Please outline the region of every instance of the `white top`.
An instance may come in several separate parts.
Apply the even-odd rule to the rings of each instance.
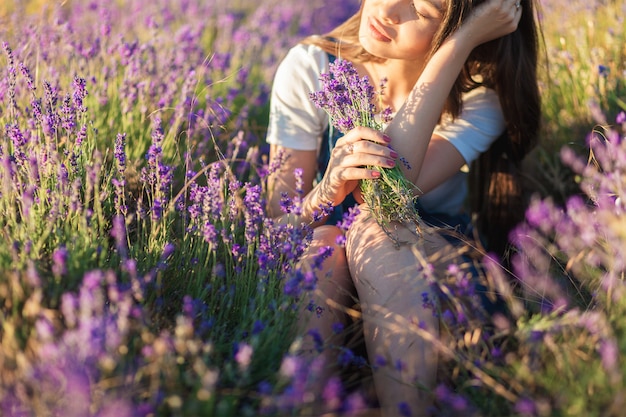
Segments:
[[[329,123],[329,117],[325,111],[316,107],[309,97],[309,93],[321,90],[320,73],[328,71],[329,60],[327,53],[317,46],[298,44],[290,50],[277,69],[271,94],[267,142],[296,150],[320,150],[322,138]],[[505,129],[504,118],[497,95],[493,90],[481,86],[463,95],[463,111],[453,122],[450,118],[444,118],[440,124],[436,126],[433,133],[446,139],[459,151],[468,165],[490,146]],[[424,209],[431,213],[443,213],[454,215],[462,211],[467,194],[466,170],[462,170],[436,188],[420,197],[420,203]]]

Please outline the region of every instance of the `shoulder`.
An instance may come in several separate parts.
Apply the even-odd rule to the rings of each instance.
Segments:
[[[323,57],[326,57],[326,52],[320,47],[314,44],[299,43],[294,46],[288,51],[288,55],[292,55],[297,56],[304,58],[309,57],[313,60],[318,60]]]
[[[443,137],[449,141],[460,151],[467,163],[471,162],[481,153],[487,150],[493,141],[499,137],[505,129],[505,121],[504,116],[497,93],[492,89],[484,87],[479,87],[463,95],[463,106],[461,114],[456,118],[444,117],[440,125],[435,128],[434,134]]]
[[[327,70],[329,61],[327,53],[317,46],[309,44],[302,44],[300,43],[291,48],[287,53],[285,57],[280,64],[278,69],[277,74],[286,73],[297,73],[301,71],[305,73],[312,73],[319,74]]]
[[[321,89],[321,74],[328,71],[329,59],[327,53],[318,46],[309,44],[304,44],[300,43],[291,48],[279,65],[274,78],[273,87],[273,97],[275,102],[284,101],[285,104],[299,107],[303,102],[314,107],[309,97],[310,93]]]
[[[478,87],[464,94],[462,98],[463,102],[463,110],[481,110],[485,112],[494,111],[498,113],[502,112],[498,96],[494,89],[483,87]]]
[[[439,127],[444,128],[449,125],[461,122],[477,123],[482,125],[485,124],[485,128],[493,127],[494,130],[501,131],[504,121],[504,117],[498,96],[494,89],[483,87],[478,87],[462,95],[462,111],[455,119],[448,115],[444,116]]]
[[[315,45],[299,44],[289,50],[277,70],[273,84],[270,100],[270,109],[268,129],[266,137],[266,142],[300,150],[314,150],[319,149],[321,137],[328,124],[328,117],[324,110],[317,108],[310,98],[310,93],[321,89],[320,75],[328,69],[328,56],[322,49]]]

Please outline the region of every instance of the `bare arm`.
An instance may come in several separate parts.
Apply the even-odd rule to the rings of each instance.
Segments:
[[[314,207],[316,196],[311,196],[310,193],[313,187],[313,180],[317,170],[316,151],[307,151],[295,150],[275,145],[272,145],[270,149],[270,160],[274,160],[279,154],[283,155],[284,161],[280,166],[278,171],[270,176],[268,180],[268,214],[274,218],[278,218],[284,215],[280,208],[282,193],[286,193],[291,197],[295,195],[296,191],[296,179],[294,172],[296,168],[302,169],[303,175],[303,192],[306,197],[303,202],[303,207],[302,220],[312,220],[315,207]]]
[[[438,186],[458,172],[465,164],[465,160],[455,147],[446,139],[435,135],[431,139],[424,158],[419,176],[416,183],[422,193],[427,193]]]
[[[516,9],[512,0],[492,0],[479,7],[465,24],[445,42],[429,61],[403,106],[385,132],[393,139],[392,146],[407,159],[412,169],[405,171],[406,176],[425,192],[443,181],[463,166],[464,162],[460,154],[449,144],[437,143],[443,139],[431,141],[432,133],[442,111],[445,101],[452,86],[473,48],[485,42],[510,33],[516,29],[521,13]]]

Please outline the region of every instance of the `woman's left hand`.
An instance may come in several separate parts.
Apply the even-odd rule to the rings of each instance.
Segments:
[[[471,15],[460,29],[466,31],[463,36],[468,36],[476,46],[501,37],[514,32],[517,28],[522,15],[524,1],[520,0],[487,0],[472,11]]]

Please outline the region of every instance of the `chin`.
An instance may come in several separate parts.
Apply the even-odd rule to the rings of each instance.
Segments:
[[[361,35],[361,31],[359,37],[359,41],[364,50],[371,55],[380,58],[384,59],[388,58],[388,52],[389,48],[382,45],[378,45],[374,42],[373,42],[366,36]]]

